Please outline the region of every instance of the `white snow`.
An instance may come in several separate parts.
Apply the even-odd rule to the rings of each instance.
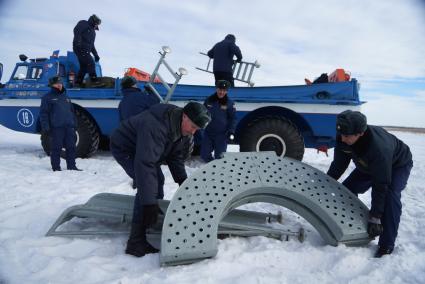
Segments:
[[[104,238],[80,238],[44,237],[46,232],[63,210],[73,205],[84,203],[93,195],[103,192],[135,194],[130,185],[130,180],[109,153],[102,153],[90,159],[78,159],[77,164],[84,172],[65,171],[53,173],[50,169],[50,161],[40,146],[39,136],[14,132],[0,126],[0,283],[183,283],[379,283],[425,283],[425,206],[423,199],[425,188],[423,181],[425,174],[425,135],[402,132],[393,132],[409,145],[413,153],[414,165],[408,185],[402,195],[403,212],[396,249],[392,256],[375,259],[371,256],[378,245],[376,240],[366,247],[327,246],[312,226],[293,212],[270,204],[259,203],[246,206],[250,209],[267,212],[284,211],[284,225],[293,230],[304,227],[308,233],[305,243],[300,243],[295,239],[280,241],[263,237],[231,238],[219,241],[217,257],[194,264],[174,267],[159,267],[159,254],[137,258],[123,254],[127,236]],[[325,172],[331,162],[332,150],[329,157],[312,150],[307,150],[303,161]],[[168,169],[163,167],[166,178],[165,198],[170,199],[177,188],[172,179]],[[193,160],[187,168],[189,174],[197,170],[200,164]],[[360,197],[368,206],[370,202],[369,193]]]

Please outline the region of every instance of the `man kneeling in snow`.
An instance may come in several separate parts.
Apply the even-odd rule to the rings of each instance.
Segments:
[[[334,153],[334,159],[327,174],[335,179],[339,179],[345,171],[352,159],[356,167],[343,183],[352,193],[357,194],[366,192],[372,186],[371,198],[371,207],[369,215],[368,232],[371,238],[379,236],[378,248],[374,257],[381,257],[386,254],[391,254],[393,250],[400,220],[401,212],[401,192],[406,186],[413,165],[411,153],[409,147],[396,137],[382,128],[377,126],[367,125],[366,117],[360,112],[348,110],[339,114],[337,118],[337,141]]]
[[[137,191],[134,204],[131,232],[125,252],[138,257],[157,252],[146,240],[146,229],[155,224],[159,213],[158,200],[163,198],[164,177],[160,167],[162,163],[166,161],[175,182],[181,185],[187,177],[184,164],[184,160],[190,146],[191,137],[198,129],[203,128],[210,122],[211,118],[204,105],[194,102],[189,102],[183,109],[169,104],[156,104],[149,109],[122,122],[119,128],[115,130],[111,136],[111,151],[114,157],[127,173],[136,183]]]

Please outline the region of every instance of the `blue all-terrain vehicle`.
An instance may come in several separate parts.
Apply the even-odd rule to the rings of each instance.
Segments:
[[[302,160],[305,147],[310,148],[325,149],[335,146],[335,127],[336,115],[345,109],[358,109],[362,103],[359,99],[357,79],[352,79],[344,82],[289,86],[245,87],[236,87],[229,90],[229,95],[235,101],[237,112],[237,123],[234,143],[240,144],[240,151],[275,151],[279,155]],[[72,51],[61,57],[56,50],[50,57],[29,59],[25,55],[20,56],[21,62],[17,63],[8,82],[0,85],[0,124],[12,130],[31,133],[40,133],[39,109],[41,97],[49,91],[48,78],[57,74],[64,80],[68,95],[73,102],[78,123],[77,134],[77,157],[87,157],[93,154],[104,145],[108,145],[108,137],[119,124],[118,105],[122,97],[120,90],[120,78],[104,78],[104,86],[100,88],[92,88],[89,84],[84,88],[73,87],[74,77],[79,68],[78,60]],[[215,92],[215,86],[208,86],[177,84],[186,71],[181,67],[177,73],[164,61],[169,49],[164,47],[160,54],[160,60],[148,81],[139,81],[139,87],[160,96],[161,100],[181,106],[192,100],[202,102],[208,96]],[[233,68],[236,79],[250,83],[254,63],[243,62]],[[161,66],[165,66],[177,80],[172,84],[168,84],[163,81],[159,71]],[[41,142],[45,152],[49,151],[48,138],[41,135]],[[102,77],[101,65],[96,64],[97,76]],[[0,66],[0,79],[1,81],[2,66]],[[249,79],[244,78],[249,74]]]

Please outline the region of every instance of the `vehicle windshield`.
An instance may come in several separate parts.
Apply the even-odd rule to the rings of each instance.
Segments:
[[[28,66],[24,65],[20,65],[22,66],[18,66],[13,76],[13,80],[22,80],[26,79],[28,71]]]

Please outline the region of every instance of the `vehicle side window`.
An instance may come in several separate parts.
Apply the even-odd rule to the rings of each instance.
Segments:
[[[28,66],[18,66],[15,73],[14,74],[13,79],[16,80],[22,80],[26,79],[28,70]]]
[[[39,79],[41,77],[42,73],[42,68],[43,70],[42,66],[35,66],[37,67],[32,67],[31,70],[30,75],[30,79]]]

